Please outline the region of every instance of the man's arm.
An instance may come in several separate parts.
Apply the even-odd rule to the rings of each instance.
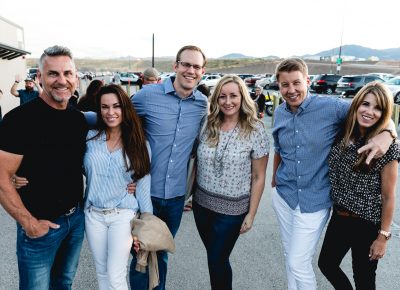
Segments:
[[[386,153],[393,141],[397,136],[397,132],[396,132],[394,123],[391,119],[386,130],[382,132],[378,135],[370,139],[368,143],[359,149],[358,152],[360,154],[363,152],[367,152],[368,156],[366,160],[366,164],[369,164],[373,158],[380,158]]]
[[[35,88],[36,86],[38,93],[39,91],[39,95],[41,95],[43,90],[42,87],[41,88],[37,75],[34,80]]]
[[[10,92],[10,93],[16,97],[19,97],[19,92],[17,91],[18,85],[21,79],[19,75],[16,75],[15,77],[15,81],[12,86]]]
[[[274,153],[273,164],[273,170],[272,175],[271,186],[272,188],[276,187],[276,175],[277,169],[279,166],[281,162],[281,157],[279,153],[277,152]]]
[[[32,238],[40,237],[46,234],[50,228],[58,228],[59,226],[46,220],[38,220],[34,217],[31,214],[24,205],[18,193],[12,183],[12,178],[21,164],[24,155],[19,155],[0,150],[0,203],[3,207],[24,229],[27,235]]]

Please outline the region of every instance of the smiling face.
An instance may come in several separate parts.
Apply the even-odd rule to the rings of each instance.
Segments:
[[[382,116],[382,110],[378,104],[377,99],[375,95],[371,93],[367,93],[369,94],[366,94],[363,100],[357,110],[356,116],[357,118],[357,122],[359,126],[359,129],[362,134],[365,133],[365,130],[373,126],[379,121]]]
[[[280,92],[285,101],[286,101],[292,112],[296,112],[298,108],[303,102],[307,95],[307,91],[310,81],[308,77],[299,71],[292,71],[290,72],[280,72],[279,75],[279,81],[278,81]]]
[[[42,83],[43,95],[43,99],[51,106],[55,108],[66,108],[70,97],[71,97],[76,89],[78,79],[77,79],[75,66],[71,58],[67,56],[46,56],[43,62],[43,69],[38,72],[39,81]]]
[[[238,84],[233,82],[229,82],[221,87],[221,91],[218,97],[218,104],[220,111],[224,114],[224,118],[239,119],[240,110],[242,98]]]
[[[189,96],[200,81],[202,77],[205,72],[204,64],[204,60],[201,52],[193,50],[184,50],[180,55],[179,61],[175,62],[173,67],[176,74],[175,80],[173,85],[179,96],[184,97]]]
[[[121,105],[118,98],[116,94],[112,93],[108,93],[103,95],[100,97],[100,108],[101,116],[105,124],[109,129],[113,129],[120,128],[120,126],[122,122],[122,112]]]

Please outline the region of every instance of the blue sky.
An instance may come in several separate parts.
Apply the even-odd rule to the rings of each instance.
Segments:
[[[155,57],[175,55],[180,47],[187,44],[194,44],[202,48],[208,57],[215,58],[230,53],[241,53],[246,55],[259,57],[273,55],[284,57],[295,55],[312,54],[339,46],[342,38],[342,44],[356,44],[377,49],[400,47],[399,35],[398,14],[400,10],[400,0],[365,1],[351,0],[326,1],[316,0],[282,0],[278,1],[258,0],[204,0],[200,1],[170,0],[137,1],[129,0],[68,1],[60,2],[52,0],[32,1],[20,0],[16,2],[7,1],[1,4],[0,16],[8,19],[24,28],[26,49],[31,52],[33,57],[39,56],[44,48],[56,44],[68,46],[76,57],[109,58],[129,55],[138,58],[151,56],[151,46],[152,34],[155,33]]]

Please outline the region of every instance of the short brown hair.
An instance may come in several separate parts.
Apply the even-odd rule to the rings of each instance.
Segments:
[[[203,65],[204,68],[206,66],[207,60],[205,55],[202,50],[198,47],[193,45],[186,45],[188,46],[183,46],[178,52],[176,56],[176,62],[177,62],[181,60],[180,58],[183,51],[187,50],[191,50],[200,52],[202,54],[204,62]]]
[[[277,80],[279,81],[279,74],[282,72],[287,72],[300,71],[306,78],[308,75],[308,69],[307,65],[302,59],[298,58],[288,58],[280,62],[276,68],[275,72]]]

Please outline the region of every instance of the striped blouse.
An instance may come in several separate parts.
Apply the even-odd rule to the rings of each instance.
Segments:
[[[121,148],[112,152],[108,150],[106,142],[106,136],[104,132],[98,138],[87,141],[87,147],[84,159],[84,167],[86,178],[85,203],[85,208],[92,206],[100,208],[120,208],[131,209],[142,212],[153,212],[150,194],[150,187],[151,179],[149,174],[138,180],[135,194],[129,194],[127,190],[127,185],[133,181],[132,177],[133,171],[127,172]],[[97,130],[90,130],[87,136],[87,140],[97,134]],[[150,153],[149,144],[147,147]]]

